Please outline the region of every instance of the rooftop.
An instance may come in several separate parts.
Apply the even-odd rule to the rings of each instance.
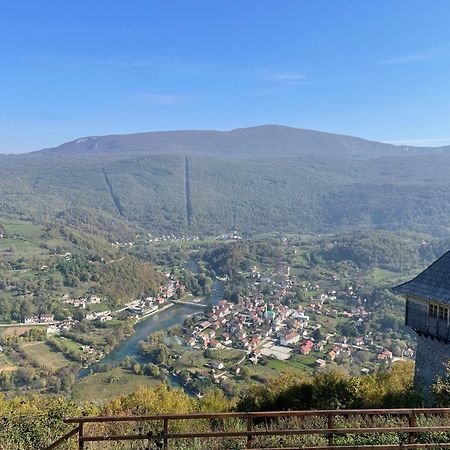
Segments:
[[[391,289],[392,293],[399,294],[411,295],[427,299],[450,304],[450,250],[442,256],[412,280],[399,285]]]

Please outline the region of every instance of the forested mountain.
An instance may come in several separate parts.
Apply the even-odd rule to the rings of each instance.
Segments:
[[[244,232],[272,230],[306,232],[323,232],[354,228],[370,228],[410,230],[444,235],[450,227],[450,147],[436,149],[399,146],[368,141],[358,138],[272,125],[223,132],[211,131],[180,131],[84,138],[53,148],[21,155],[1,155],[0,160],[0,216],[38,220],[54,220],[91,231],[98,231],[112,238],[129,235],[141,229],[155,233],[215,233],[236,228]]]

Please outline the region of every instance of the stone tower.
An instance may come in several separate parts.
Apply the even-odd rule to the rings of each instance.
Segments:
[[[450,250],[412,280],[393,288],[392,291],[397,294],[402,294],[406,299],[406,310],[405,319],[406,325],[412,328],[417,333],[417,341],[415,375],[414,383],[417,391],[422,394],[428,404],[431,400],[431,387],[437,376],[444,377],[447,373],[447,364],[450,358],[450,323],[449,319],[450,297]]]

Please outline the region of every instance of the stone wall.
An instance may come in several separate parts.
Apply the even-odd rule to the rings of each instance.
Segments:
[[[432,399],[431,394],[431,386],[435,381],[437,376],[444,377],[446,374],[446,364],[450,358],[450,344],[445,344],[427,337],[421,336],[417,336],[416,362],[415,367],[415,387],[418,393],[422,394],[426,404],[431,404]]]

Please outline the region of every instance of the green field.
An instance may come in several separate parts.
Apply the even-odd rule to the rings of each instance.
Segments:
[[[284,373],[289,372],[298,372],[299,370],[311,373],[314,369],[315,355],[305,355],[307,356],[299,355],[293,355],[289,360],[283,361],[275,359],[270,359],[267,365],[269,367]]]
[[[303,267],[308,267],[308,252],[301,251],[297,251],[297,252],[291,261],[292,266]]]
[[[81,348],[81,344],[77,343],[72,340],[65,337],[55,337],[54,339],[61,342],[65,344],[68,348],[76,353],[82,354]]]
[[[62,353],[52,351],[49,347],[45,342],[30,342],[22,345],[21,348],[30,362],[40,367],[50,370],[54,371],[66,366],[71,363],[64,357]]]
[[[7,326],[1,325],[0,328],[0,336],[4,337],[11,336],[20,336],[27,332],[28,331],[34,328],[44,328],[41,326],[31,326],[27,325],[11,326]]]
[[[11,223],[5,223],[5,230],[8,235],[12,235],[26,237],[36,236],[41,234],[44,231],[42,226],[37,225],[27,222],[15,222]]]
[[[6,234],[5,238],[0,238],[0,258],[5,259],[16,259],[22,257],[28,257],[36,255],[41,255],[48,254],[48,251],[39,245],[44,242],[41,236],[44,230],[42,226],[26,222],[15,222],[13,223],[5,223],[4,226]]]
[[[233,361],[238,361],[244,357],[246,353],[243,351],[236,349],[220,349],[218,350],[211,350],[212,360],[223,360],[225,363]]]
[[[373,278],[375,282],[377,282],[399,278],[399,273],[383,269],[377,268],[376,267],[373,271]]]
[[[40,247],[37,243],[26,240],[11,238],[2,238],[0,241],[0,254],[5,257],[6,256],[13,257],[24,256],[28,256],[40,254],[46,254],[49,252],[47,250]]]
[[[81,403],[89,401],[93,401],[100,404],[118,396],[118,394],[122,395],[126,395],[135,391],[138,387],[143,386],[150,387],[155,386],[158,382],[144,375],[136,375],[131,373],[125,369],[121,368],[116,368],[105,373],[98,373],[90,375],[82,379],[75,387],[73,393],[73,397],[76,401]]]

